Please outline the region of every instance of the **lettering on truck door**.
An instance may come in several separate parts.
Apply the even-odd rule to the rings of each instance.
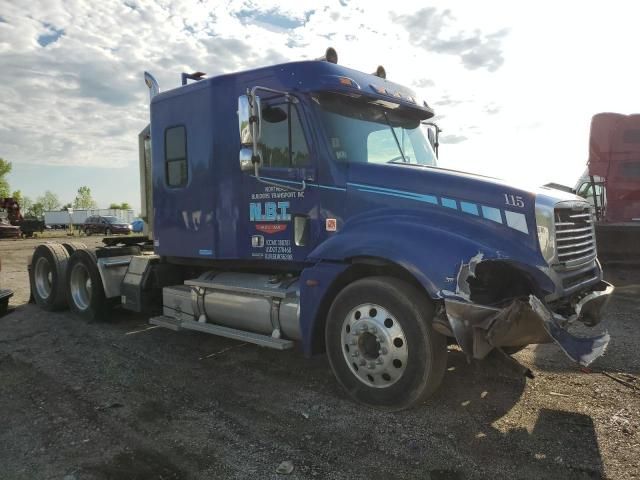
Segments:
[[[260,171],[260,177],[272,183],[280,184],[300,189],[305,180],[307,187],[303,191],[296,191],[260,182],[251,173],[245,173],[244,183],[247,201],[246,214],[248,218],[246,241],[249,249],[249,258],[273,261],[304,261],[314,243],[318,210],[317,206],[318,198],[317,188],[310,188],[316,181],[316,164],[308,146],[303,127],[303,112],[300,105],[285,102],[280,98],[275,100],[262,102],[262,132],[260,145],[263,161]]]

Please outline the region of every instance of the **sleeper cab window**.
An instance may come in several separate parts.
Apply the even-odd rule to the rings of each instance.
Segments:
[[[188,180],[187,145],[186,138],[186,130],[184,126],[176,126],[165,129],[165,172],[167,185],[170,187],[182,187],[186,185]]]

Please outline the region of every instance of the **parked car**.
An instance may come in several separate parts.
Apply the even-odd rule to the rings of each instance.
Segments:
[[[83,229],[86,235],[97,234],[103,234],[108,236],[114,234],[131,234],[131,226],[116,216],[91,216],[86,219],[83,226]]]
[[[8,312],[8,308],[9,300],[13,295],[13,291],[9,289],[4,289],[0,288],[0,317],[4,315]],[[0,272],[1,270],[1,261],[0,263]]]

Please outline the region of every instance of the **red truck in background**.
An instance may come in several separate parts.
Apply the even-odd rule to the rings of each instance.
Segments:
[[[597,221],[596,232],[599,255],[603,260],[640,260],[640,192],[640,114],[626,115],[615,113],[599,113],[592,117],[590,133],[588,168],[575,187],[576,193],[589,201],[594,207]]]
[[[18,238],[21,236],[25,238],[33,237],[34,233],[38,232],[42,233],[45,227],[43,221],[35,218],[23,218],[19,204],[14,198],[8,197],[6,198],[0,198],[0,238]]]

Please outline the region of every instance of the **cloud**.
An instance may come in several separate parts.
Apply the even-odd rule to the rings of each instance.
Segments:
[[[490,115],[494,115],[499,113],[502,109],[500,106],[493,103],[491,103],[484,106],[483,110],[484,112]]]
[[[413,82],[413,85],[418,88],[424,88],[431,87],[435,86],[435,82],[431,79],[423,78],[417,80]]]
[[[466,103],[462,100],[453,98],[448,94],[444,94],[440,96],[433,102],[435,107],[454,107]]]
[[[467,140],[468,138],[467,136],[461,135],[452,134],[449,134],[445,135],[441,135],[439,138],[439,142],[443,144],[458,144],[463,142]]]
[[[450,25],[457,20],[449,9],[439,10],[434,7],[427,7],[409,15],[402,15],[390,14],[392,21],[404,27],[409,34],[409,39],[416,45],[435,53],[458,56],[465,67],[470,70],[483,69],[493,72],[499,69],[503,65],[502,42],[508,34],[508,29],[502,29],[492,33],[486,34],[477,29],[470,33],[454,30]]]
[[[148,69],[157,76],[162,90],[178,86],[181,72],[204,70],[209,76],[252,67],[283,62],[288,59],[278,41],[284,33],[273,31],[279,21],[284,30],[302,24],[312,16],[312,11],[270,5],[254,11],[255,20],[244,25],[239,15],[246,4],[238,2],[230,10],[214,1],[195,4],[180,1],[168,4],[139,0],[99,3],[78,1],[72,4],[58,0],[48,0],[25,7],[9,6],[3,10],[0,30],[0,156],[16,162],[62,165],[120,167],[137,162],[137,133],[148,123],[147,91],[142,80],[142,71]]]

